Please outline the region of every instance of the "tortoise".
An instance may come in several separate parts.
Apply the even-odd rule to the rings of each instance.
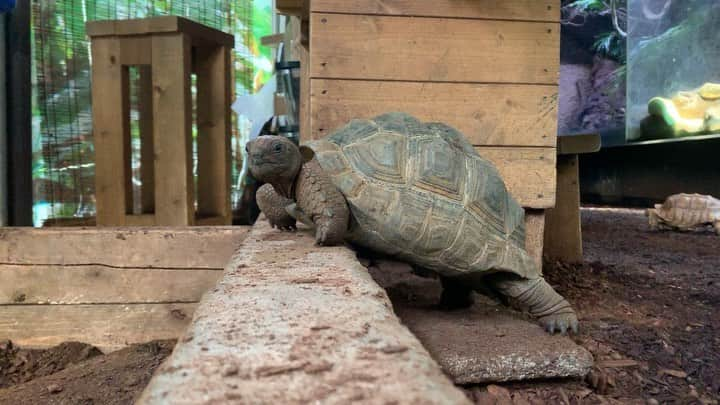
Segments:
[[[457,130],[440,123],[423,123],[405,113],[388,113],[369,120],[354,120],[326,138],[297,146],[284,137],[262,136],[248,143],[249,168],[253,176],[266,183],[257,191],[257,202],[272,226],[284,230],[293,230],[297,220],[315,228],[316,242],[321,245],[336,245],[345,241],[407,262],[421,270],[434,272],[440,276],[443,286],[441,305],[450,308],[472,304],[471,295],[472,290],[494,293],[536,316],[548,332],[578,331],[577,318],[569,303],[542,278],[540,266],[525,251],[524,211],[508,192],[498,172],[492,164],[478,155],[470,143]]]
[[[663,204],[656,204],[654,208],[648,209],[646,212],[649,222],[650,228],[654,230],[666,229],[690,230],[696,227],[711,224],[714,228],[717,234],[720,235],[720,200],[708,195],[692,194],[681,193],[669,196]]]

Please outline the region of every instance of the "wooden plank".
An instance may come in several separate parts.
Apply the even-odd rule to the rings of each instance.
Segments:
[[[156,226],[156,218],[154,214],[150,213],[151,214],[127,215],[125,219],[125,225],[130,226],[149,227]]]
[[[316,78],[329,78],[453,82],[471,82],[557,84],[559,73],[559,24],[552,23],[426,18],[414,18],[312,13],[311,18],[311,77]]]
[[[143,65],[138,67],[139,71],[138,94],[139,127],[141,142],[141,158],[140,175],[142,184],[141,191],[141,205],[142,213],[148,214],[155,212],[155,190],[154,161],[153,110],[153,99],[152,68],[148,65]]]
[[[162,180],[155,184],[155,206],[156,224],[164,226],[177,226],[192,225],[194,221],[194,186],[192,170],[192,126],[191,69],[191,48],[189,38],[185,34],[153,36],[153,89],[155,177]]]
[[[97,305],[18,305],[0,306],[0,339],[8,339],[18,346],[32,348],[41,348],[50,347],[66,341],[78,341],[94,345],[105,351],[117,350],[129,344],[145,342],[158,339],[174,339],[180,337],[189,323],[197,304],[193,303],[182,303],[178,304],[119,304]]]
[[[197,302],[206,291],[213,287],[222,274],[221,270],[180,270],[129,268],[121,269],[99,265],[66,266],[60,265],[0,265],[0,277],[3,281],[0,285],[0,304],[85,304],[108,303],[156,303]]]
[[[313,133],[311,126],[311,91],[310,68],[310,54],[308,46],[303,44],[303,26],[307,26],[307,21],[302,21],[298,18],[292,17],[290,25],[295,36],[293,40],[292,53],[300,62],[300,84],[299,107],[299,115],[300,135],[301,139],[312,139]]]
[[[312,136],[322,137],[343,126],[354,118],[371,118],[390,111],[403,111],[427,122],[443,122],[459,130],[475,145],[486,145],[555,146],[557,127],[557,85],[472,84],[338,80],[312,79],[311,84]]]
[[[480,155],[493,163],[500,173],[508,189],[513,196],[523,207],[540,209],[553,207],[555,203],[556,152],[554,148],[518,147],[478,147],[476,149]]]
[[[159,16],[150,18],[122,20],[112,20],[94,21],[86,23],[86,31],[89,37],[120,36],[130,36],[163,33],[177,33],[182,32],[205,44],[219,45],[233,47],[234,45],[234,36],[182,17],[174,16]]]
[[[197,48],[197,74],[198,180],[198,215],[203,217],[212,216],[225,218],[224,224],[230,225],[232,221],[231,202],[231,113],[231,90],[232,84],[230,48]]]
[[[559,22],[560,12],[560,1],[556,0],[441,0],[429,1],[407,0],[312,0],[311,5],[311,12],[387,15],[471,18]]]
[[[124,65],[150,65],[152,62],[152,41],[150,36],[138,36],[136,37],[128,37],[120,39],[120,50],[121,54],[120,59],[120,63]]]
[[[276,34],[268,35],[261,37],[261,43],[263,46],[274,47],[278,46],[279,44],[283,42],[285,34],[283,33],[280,33]]]
[[[93,136],[96,162],[95,171],[95,182],[97,222],[101,226],[124,226],[125,213],[132,209],[132,196],[130,158],[129,95],[129,81],[127,67],[123,67],[120,61],[120,41],[114,38],[96,38],[92,42],[93,63],[92,67],[93,125]]]
[[[592,134],[588,134],[568,135],[558,136],[558,154],[575,155],[585,153],[591,153],[599,151],[601,147],[601,136],[597,132]]]
[[[241,245],[250,227],[221,227],[163,228],[131,228],[51,228],[45,229],[23,228],[0,228],[0,263],[5,264],[89,265],[96,264],[124,268],[177,268],[222,269],[237,247]]]
[[[544,247],[543,238],[546,221],[546,217],[545,210],[529,209],[526,212],[526,219],[525,223],[526,227],[526,249],[530,256],[534,258],[537,264],[542,268],[543,262]]]
[[[545,242],[545,253],[550,258],[570,263],[578,263],[583,261],[582,239],[580,215],[580,199],[578,165],[578,155],[564,155],[558,157],[557,170],[557,197],[555,207],[547,211],[547,224],[544,236]]]

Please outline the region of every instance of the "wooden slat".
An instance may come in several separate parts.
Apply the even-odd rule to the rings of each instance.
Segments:
[[[311,83],[312,138],[322,137],[341,127],[354,118],[371,118],[390,111],[400,111],[408,113],[423,121],[430,122],[443,122],[459,130],[475,145],[488,145],[555,146],[557,127],[557,86],[550,85],[472,84],[368,81],[313,79]]]
[[[478,147],[476,149],[480,155],[493,163],[500,173],[511,195],[525,208],[549,208],[555,205],[556,171],[556,153],[554,148],[516,147]]]
[[[156,33],[177,33],[182,32],[206,44],[222,45],[232,47],[234,46],[234,37],[231,35],[184,18],[175,16],[160,16],[150,18],[123,20],[114,20],[94,21],[86,23],[86,31],[89,37],[118,36],[127,36],[151,34]]]
[[[65,266],[57,265],[0,265],[0,304],[85,304],[108,303],[155,303],[194,302],[199,301],[202,295],[213,286],[222,274],[222,270],[178,270],[156,269],[121,269],[98,265]]]
[[[74,265],[102,264],[107,266],[135,268],[140,267],[217,269],[223,268],[235,250],[242,242],[248,232],[249,227],[137,228],[53,228],[45,229],[23,228],[0,228],[0,264],[41,264]]]
[[[425,18],[412,18],[312,13],[311,18],[311,77],[316,78],[330,78],[454,82],[469,82],[557,84],[559,72],[559,24],[551,23]]]
[[[197,95],[198,193],[197,197],[198,205],[197,212],[199,216],[207,216],[224,217],[224,224],[230,225],[232,221],[231,202],[231,123],[231,92],[232,84],[231,75],[230,48],[220,47],[216,48],[197,48]]]
[[[138,94],[139,128],[141,140],[141,158],[140,175],[142,184],[141,193],[141,203],[142,213],[154,213],[155,209],[155,187],[154,162],[153,111],[153,96],[152,73],[151,65],[143,65],[138,67],[139,73]]]
[[[189,38],[184,34],[153,36],[153,94],[155,169],[155,177],[162,180],[155,184],[155,207],[156,223],[165,226],[177,226],[192,225],[194,221],[194,187],[192,171],[192,103],[190,86],[191,82],[191,50]]]
[[[124,226],[125,215],[132,206],[130,155],[129,100],[129,77],[127,67],[122,66],[120,59],[120,42],[115,38],[97,38],[92,43],[93,63],[92,67],[93,125],[93,134],[95,154],[95,184],[97,215],[97,224],[103,226]]]
[[[168,339],[179,338],[189,323],[197,304],[191,303],[181,304],[141,304],[129,305],[119,304],[97,305],[18,305],[0,306],[0,339],[8,339],[18,346],[32,348],[41,348],[53,346],[66,341],[78,341],[94,345],[105,351],[117,350],[129,344],[146,342],[157,339]]]
[[[311,12],[326,12],[360,14],[416,16],[498,19],[542,21],[559,21],[560,11],[560,0],[436,0],[432,1],[418,0],[312,0],[311,5]]]

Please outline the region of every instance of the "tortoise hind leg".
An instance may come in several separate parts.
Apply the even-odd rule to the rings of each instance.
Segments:
[[[578,322],[576,314],[567,300],[559,294],[541,277],[533,279],[527,279],[509,276],[499,277],[493,281],[493,286],[497,291],[506,296],[515,304],[535,317],[546,330],[552,334],[557,330],[562,334],[571,331],[577,334],[578,328]]]

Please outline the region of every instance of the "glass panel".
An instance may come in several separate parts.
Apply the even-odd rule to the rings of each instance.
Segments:
[[[626,131],[627,140],[632,142],[654,139],[677,139],[695,136],[705,136],[720,132],[720,48],[720,3],[716,0],[630,0],[628,6],[628,38],[627,126]]]

